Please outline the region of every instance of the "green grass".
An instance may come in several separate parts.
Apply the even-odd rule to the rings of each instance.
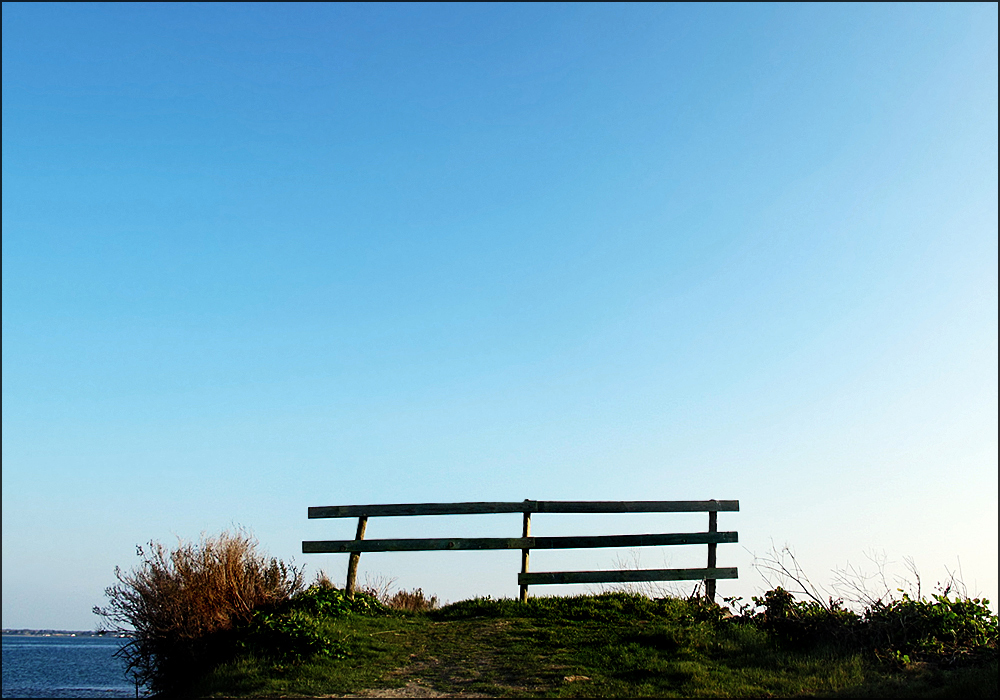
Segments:
[[[442,692],[518,697],[997,697],[997,651],[959,664],[930,663],[886,664],[869,653],[843,644],[795,644],[750,621],[722,617],[720,609],[681,599],[654,600],[625,593],[596,596],[536,598],[523,605],[513,600],[479,599],[457,603],[429,613],[343,614],[318,621],[322,635],[337,642],[338,657],[317,655],[304,661],[279,663],[247,654],[215,669],[194,690],[204,696],[306,696],[331,695],[416,684]]]

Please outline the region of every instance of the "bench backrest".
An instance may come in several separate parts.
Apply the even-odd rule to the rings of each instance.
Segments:
[[[309,507],[308,518],[358,518],[357,534],[354,540],[303,541],[302,553],[350,553],[347,577],[347,594],[353,596],[359,559],[362,552],[518,549],[522,550],[522,565],[518,580],[522,601],[527,600],[528,585],[582,583],[610,583],[654,581],[705,580],[705,595],[714,601],[716,579],[738,578],[737,567],[722,568],[716,567],[716,548],[718,543],[738,542],[738,532],[719,532],[717,526],[718,511],[739,511],[739,502],[735,500],[683,501],[538,501],[527,500],[519,502],[475,502],[453,503],[387,504]],[[706,568],[554,572],[528,572],[529,551],[533,549],[556,549],[682,545],[703,544],[708,546],[708,559]],[[692,533],[662,533],[627,535],[531,537],[531,514],[538,513],[650,513],[708,512],[709,516],[708,531]],[[424,538],[364,540],[368,517],[441,515],[498,514],[496,513],[523,513],[522,536],[511,538]]]

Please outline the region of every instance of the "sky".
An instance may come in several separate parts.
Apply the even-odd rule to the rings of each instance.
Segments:
[[[884,569],[893,587],[911,557],[927,590],[953,573],[996,610],[998,581],[997,4],[881,5],[698,5],[3,4],[2,53],[2,623],[5,628],[93,629],[116,568],[137,566],[136,545],[153,540],[171,545],[238,526],[251,530],[267,553],[343,581],[347,555],[303,555],[302,540],[352,538],[351,520],[307,520],[307,506],[455,501],[740,499],[740,512],[719,515],[719,528],[739,531],[739,543],[719,546],[719,566],[738,566],[739,580],[719,582],[719,595],[749,598],[769,586],[755,563],[787,545],[814,582],[829,589],[839,568]],[[516,596],[520,552],[366,553],[358,578],[455,599]],[[705,547],[535,552],[533,571],[704,566]],[[702,531],[705,515],[536,515],[535,535]],[[367,537],[518,536],[519,515],[371,519]],[[587,586],[538,586],[533,595],[583,593]]]

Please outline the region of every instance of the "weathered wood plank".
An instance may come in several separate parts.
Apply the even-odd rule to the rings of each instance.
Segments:
[[[726,568],[625,570],[609,571],[536,572],[519,574],[517,582],[521,585],[569,584],[586,583],[618,583],[656,581],[670,581],[714,579],[738,579],[738,571],[736,567]]]
[[[739,500],[681,501],[526,501],[519,502],[481,502],[353,505],[318,507],[308,507],[308,518],[330,518],[392,516],[522,513],[621,513],[739,511]]]
[[[302,546],[303,553],[412,551],[481,550],[516,549],[560,549],[651,546],[738,542],[738,532],[645,534],[627,535],[499,538],[442,538],[320,541],[303,541]]]
[[[455,515],[464,514],[519,513],[524,512],[524,504],[515,502],[469,502],[465,503],[427,503],[405,504],[385,504],[309,507],[308,518],[334,518],[357,517],[362,515],[375,516]]]
[[[543,513],[634,513],[657,512],[682,512],[739,511],[739,500],[708,500],[706,501],[536,501],[537,507],[536,512]]]

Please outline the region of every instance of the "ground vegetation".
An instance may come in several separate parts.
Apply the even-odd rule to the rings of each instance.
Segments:
[[[997,620],[987,601],[959,594],[949,583],[927,597],[916,591],[871,596],[854,605],[811,589],[804,594],[777,584],[749,601],[731,598],[718,605],[699,595],[655,597],[631,590],[570,597],[535,597],[528,600],[477,598],[442,606],[419,590],[397,591],[384,579],[351,596],[321,575],[307,587],[301,571],[258,553],[253,538],[238,532],[179,546],[173,553],[157,545],[140,550],[141,566],[129,574],[118,572],[119,584],[108,589],[109,605],[97,612],[120,625],[131,625],[137,634],[123,654],[131,670],[153,691],[164,696],[251,697],[295,696],[620,697],[997,697]],[[794,563],[786,567],[793,584],[804,579]]]

